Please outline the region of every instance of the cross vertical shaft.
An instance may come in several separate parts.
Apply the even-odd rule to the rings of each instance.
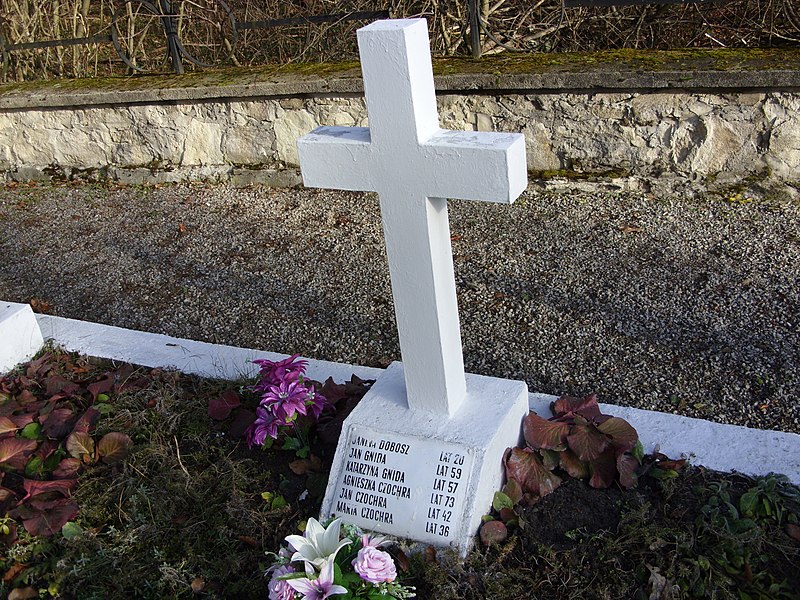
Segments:
[[[376,22],[357,31],[370,128],[321,127],[297,141],[305,186],[378,191],[408,399],[409,408],[453,416],[466,397],[466,390],[446,197],[511,202],[525,189],[527,181],[524,139],[520,134],[445,131],[439,128],[426,21],[419,19]]]

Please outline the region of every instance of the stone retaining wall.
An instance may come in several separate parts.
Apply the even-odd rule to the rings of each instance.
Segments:
[[[732,88],[730,79],[716,89],[705,82],[701,89],[653,84],[653,73],[646,74],[651,87],[638,90],[630,79],[593,90],[543,88],[548,82],[494,77],[494,87],[479,76],[436,77],[441,124],[446,128],[525,132],[529,166],[535,177],[557,178],[588,174],[628,185],[646,185],[661,182],[732,182],[746,180],[790,185],[800,181],[800,92],[796,86],[797,73],[792,71],[787,87],[779,74],[760,89],[748,88],[747,76],[736,78],[743,89]],[[275,83],[214,89],[203,87],[138,91],[132,98],[124,93],[67,93],[27,92],[18,89],[5,93],[0,85],[0,172],[10,179],[24,180],[54,177],[103,179],[134,183],[194,180],[232,181],[241,184],[264,182],[276,185],[298,184],[296,138],[319,125],[367,126],[367,118],[358,77],[315,78],[302,84]]]

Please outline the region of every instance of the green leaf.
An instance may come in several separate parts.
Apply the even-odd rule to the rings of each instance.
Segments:
[[[501,510],[504,508],[513,508],[514,504],[512,500],[504,493],[500,491],[495,492],[492,504],[493,509],[499,512]]]
[[[83,534],[83,529],[76,522],[70,521],[63,525],[61,529],[63,537],[68,540],[76,538]]]
[[[513,504],[517,504],[523,497],[523,493],[521,488],[518,482],[512,479],[509,479],[502,489],[503,493],[507,495],[511,500]]]
[[[678,477],[678,472],[673,470],[667,470],[656,468],[652,468],[647,474],[657,480],[662,480],[673,479]]]
[[[99,393],[96,399],[95,408],[97,408],[97,403],[106,403],[110,400],[110,396],[108,394],[104,393]]]
[[[21,430],[20,435],[21,438],[31,440],[37,440],[41,439],[41,425],[36,422],[32,422],[27,425]]]
[[[644,457],[644,448],[640,440],[639,439],[631,450],[631,453],[637,461],[641,464]]]
[[[36,477],[41,475],[43,471],[43,460],[38,456],[33,456],[28,462],[25,467],[25,471],[24,472],[26,477],[31,478]]]
[[[271,506],[271,510],[278,510],[288,506],[288,502],[286,500],[282,495],[278,495],[272,499]]]
[[[742,514],[746,516],[751,517],[755,515],[755,512],[758,501],[758,493],[754,491],[749,491],[742,495],[739,502],[739,506]]]
[[[97,410],[101,415],[105,416],[111,413],[114,409],[113,405],[105,402],[101,402],[94,405],[93,404],[93,408]],[[100,395],[103,396],[103,394]]]

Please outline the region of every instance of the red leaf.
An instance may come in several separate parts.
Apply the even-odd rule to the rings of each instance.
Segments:
[[[23,406],[36,402],[37,400],[36,396],[28,389],[23,389],[16,397],[19,404]]]
[[[568,417],[573,413],[577,413],[590,420],[601,415],[596,394],[592,394],[582,399],[569,396],[563,396],[553,403],[551,410],[557,418]]]
[[[238,394],[232,390],[228,390],[218,398],[210,400],[208,406],[208,413],[209,417],[215,420],[222,420],[227,419],[233,409],[240,406],[240,400]]]
[[[256,419],[256,415],[252,411],[244,409],[240,409],[236,414],[231,424],[228,432],[231,437],[235,439],[243,437],[247,429]]]
[[[43,460],[47,459],[60,445],[60,441],[56,440],[44,440],[39,446],[34,453],[34,456],[37,456]]]
[[[6,416],[0,416],[0,436],[3,436],[7,434],[11,434],[13,436],[16,431],[18,427],[13,421]]]
[[[74,432],[66,439],[66,448],[72,457],[79,459],[84,462],[91,462],[94,458],[94,453],[95,447],[94,440],[86,432]]]
[[[87,389],[92,395],[92,403],[96,401],[98,395],[102,393],[107,393],[113,390],[115,382],[114,376],[106,372],[104,379],[88,385]]]
[[[0,466],[7,469],[20,470],[24,468],[30,456],[39,444],[36,440],[30,440],[14,438],[0,440]]]
[[[341,400],[348,397],[346,390],[346,385],[342,384],[336,384],[331,376],[329,377],[322,386],[321,393],[327,400],[329,404],[334,405]]]
[[[124,433],[116,432],[112,432],[103,436],[97,445],[97,452],[104,462],[108,464],[114,464],[123,460],[128,454],[133,443],[130,437]]]
[[[35,536],[51,536],[55,533],[59,532],[64,524],[73,519],[78,513],[78,506],[75,501],[68,499],[62,499],[45,510],[27,512],[30,516],[24,520],[23,524],[28,533]]]
[[[526,442],[534,449],[553,449],[563,445],[569,432],[569,424],[561,422],[549,421],[539,416],[534,412],[530,412],[523,420],[523,431]]]
[[[800,542],[800,526],[795,524],[789,523],[786,526],[786,533],[796,541]]]
[[[76,458],[66,458],[61,460],[59,464],[52,474],[54,479],[68,479],[76,476],[81,467],[81,461]]]
[[[508,532],[505,524],[501,521],[494,520],[483,523],[480,530],[480,538],[482,543],[486,546],[490,546],[502,543],[508,538]]]
[[[577,423],[573,426],[571,434],[567,436],[569,447],[577,456],[581,460],[586,460],[590,461],[597,458],[609,445],[609,439],[590,423],[581,424]]]
[[[509,479],[503,488],[503,493],[505,493],[514,504],[518,503],[521,499],[523,495],[522,489],[517,481],[513,479]]]
[[[619,473],[620,484],[627,489],[631,489],[637,485],[637,475],[636,471],[639,466],[638,460],[633,456],[629,454],[622,454],[617,457],[617,462],[616,466]]]
[[[46,394],[48,398],[54,396],[63,392],[66,395],[73,395],[81,391],[81,387],[58,374],[54,374],[47,377],[45,384]]]
[[[100,413],[97,409],[89,407],[86,411],[78,420],[73,428],[73,432],[89,433],[100,416]]]
[[[20,502],[24,502],[30,498],[37,495],[52,492],[57,492],[65,497],[69,497],[73,488],[77,483],[77,479],[64,479],[49,481],[44,481],[24,479],[22,483],[27,494]]]
[[[46,435],[51,438],[59,439],[69,434],[72,429],[72,424],[74,417],[74,413],[72,409],[66,408],[56,408],[49,414],[42,424],[42,432]]]
[[[616,417],[612,417],[597,426],[600,431],[611,438],[611,444],[620,452],[625,452],[629,451],[635,446],[638,439],[638,435],[636,431],[628,422],[621,418]]]
[[[615,453],[613,448],[607,448],[602,454],[590,462],[592,474],[589,483],[591,487],[598,488],[608,488],[614,481],[617,474]]]
[[[543,496],[551,492],[560,485],[561,480],[558,476],[546,469],[543,465],[540,457],[535,453],[526,449],[514,448],[506,455],[504,462],[508,479],[513,479],[519,483],[523,491]]]
[[[34,415],[30,413],[24,413],[17,415],[11,415],[10,419],[17,427],[21,429],[32,422],[34,419]]]
[[[579,459],[571,450],[568,449],[559,453],[560,467],[566,471],[571,477],[578,479],[583,479],[589,476],[589,467],[588,463]]]

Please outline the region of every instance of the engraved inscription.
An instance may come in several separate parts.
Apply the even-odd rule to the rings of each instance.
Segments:
[[[471,463],[471,458],[457,445],[406,436],[400,438],[362,429],[349,432],[349,442],[345,449],[346,455],[345,466],[337,481],[335,514],[357,525],[395,535],[445,543],[456,536],[463,520],[462,515]]]

